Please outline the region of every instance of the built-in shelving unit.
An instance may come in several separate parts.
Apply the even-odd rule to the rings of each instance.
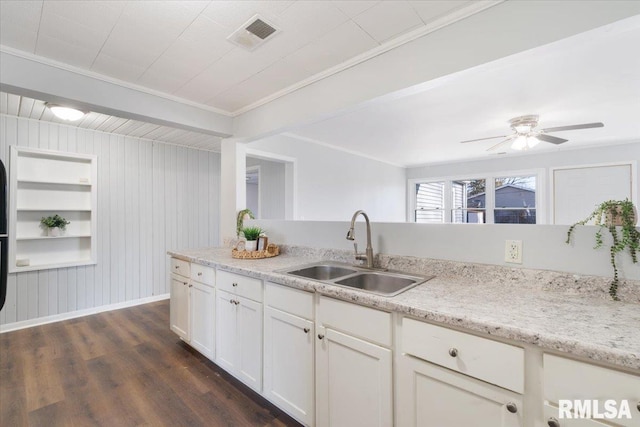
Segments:
[[[9,272],[17,272],[95,264],[96,256],[96,204],[97,156],[44,150],[23,147],[11,146],[10,181],[10,239]],[[46,230],[40,227],[40,218],[57,214],[61,215],[70,222],[63,234],[57,237],[49,237]]]

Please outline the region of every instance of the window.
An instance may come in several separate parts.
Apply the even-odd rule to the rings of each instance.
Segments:
[[[415,214],[414,221],[418,223],[440,223],[444,222],[444,182],[428,182],[415,184]]]
[[[495,198],[494,223],[536,224],[536,176],[513,176],[508,177],[495,178]]]
[[[486,222],[486,216],[485,187],[486,179],[469,179],[467,180],[458,180],[452,181],[452,198],[451,223],[482,223]]]
[[[411,181],[413,192],[413,216],[412,220],[418,223],[502,223],[533,224],[537,223],[536,213],[538,208],[536,202],[540,196],[536,191],[537,179],[537,174],[520,173],[511,175],[505,174],[475,178],[456,178],[448,179]]]

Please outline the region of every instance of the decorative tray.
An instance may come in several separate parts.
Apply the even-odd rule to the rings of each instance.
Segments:
[[[269,258],[274,257],[279,255],[279,247],[274,244],[269,244],[266,250],[252,251],[232,249],[232,257],[238,259],[258,259]]]

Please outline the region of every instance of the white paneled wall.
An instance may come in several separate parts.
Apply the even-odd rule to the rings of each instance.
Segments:
[[[6,324],[169,293],[167,281],[167,250],[218,245],[220,158],[218,153],[177,146],[136,138],[4,115],[0,115],[0,158],[9,170],[9,145],[17,145],[68,152],[88,153],[98,155],[97,265],[9,274],[6,306],[0,312],[0,324]]]
[[[285,219],[285,206],[286,202],[285,191],[285,164],[281,162],[271,161],[247,157],[246,162],[247,167],[256,165],[260,166],[260,219]]]

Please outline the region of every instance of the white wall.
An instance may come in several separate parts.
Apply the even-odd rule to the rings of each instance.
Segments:
[[[571,245],[565,243],[568,226],[500,224],[426,224],[404,223],[372,223],[372,242],[374,253],[380,253],[467,262],[567,272],[584,275],[612,276],[612,271],[607,248],[594,250],[596,226],[577,227]],[[346,240],[345,236],[349,228],[349,222],[299,221],[275,221],[258,220],[251,221],[267,231],[269,241],[278,244],[289,244],[323,248],[353,250],[353,242]],[[522,241],[523,264],[519,265],[504,263],[505,243],[506,239]],[[640,264],[633,264],[629,255],[625,253],[618,264],[621,277],[640,280]],[[356,240],[360,250],[365,247],[366,235],[363,219],[359,218],[356,229]]]
[[[260,219],[285,219],[285,208],[286,204],[285,197],[285,164],[281,162],[271,161],[255,158],[247,157],[246,162],[247,167],[256,166],[260,167],[259,185],[260,191]],[[247,200],[249,200],[249,186],[247,186]],[[257,215],[257,210],[253,210],[250,206],[246,206],[250,209]]]
[[[296,189],[295,194],[297,211],[296,220],[321,220],[325,221],[348,220],[357,209],[364,209],[374,221],[405,221],[406,204],[405,200],[406,196],[405,169],[335,149],[326,146],[279,135],[251,143],[249,147],[253,149],[275,153],[296,159]]]
[[[168,293],[166,250],[218,245],[220,154],[179,147],[151,141],[22,118],[0,115],[0,158],[9,169],[9,145],[17,145],[68,152],[97,154],[98,162],[97,265],[9,274],[6,306],[0,312],[0,325],[144,298]]]
[[[640,160],[640,142],[571,150],[567,150],[517,156],[499,157],[494,156],[484,160],[478,160],[453,163],[446,163],[407,168],[406,173],[408,179],[434,178],[441,177],[467,177],[472,178],[480,174],[496,172],[543,169],[543,187],[537,189],[544,194],[545,217],[550,221],[552,217],[551,212],[553,194],[552,187],[552,169],[561,167],[580,166],[635,161]],[[637,197],[640,180],[637,175],[635,181],[632,185],[632,192],[635,199],[634,203],[638,203]]]

